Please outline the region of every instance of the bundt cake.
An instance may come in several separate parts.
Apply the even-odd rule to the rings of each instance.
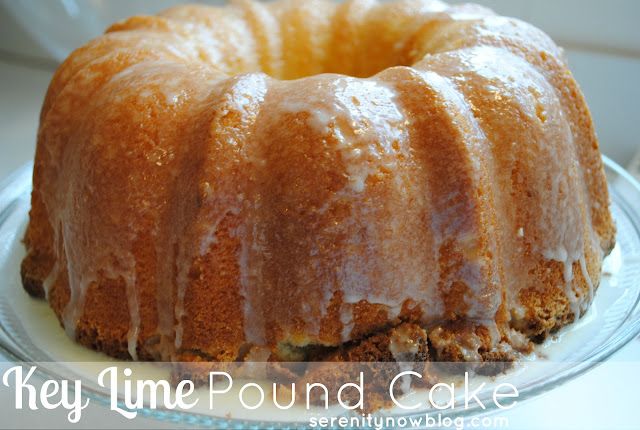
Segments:
[[[31,295],[45,297],[69,335],[82,344],[116,357],[152,360],[194,361],[359,359],[397,352],[405,326],[412,327],[410,341],[429,346],[417,355],[433,361],[504,361],[584,314],[598,288],[602,260],[614,245],[615,235],[603,166],[590,114],[561,50],[543,32],[517,19],[505,18],[476,5],[449,6],[437,0],[403,0],[389,3],[355,0],[339,4],[323,0],[262,3],[246,0],[225,7],[179,6],[154,15],[126,19],[70,55],[55,73],[42,108],[34,171],[32,201],[22,272],[23,285]]]

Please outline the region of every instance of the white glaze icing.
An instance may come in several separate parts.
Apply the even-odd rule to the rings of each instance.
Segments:
[[[45,295],[45,300],[49,301],[49,295],[51,288],[56,281],[60,273],[59,262],[56,260],[50,272],[47,276],[43,281],[43,287]]]
[[[139,303],[137,295],[137,290],[134,282],[127,282],[126,289],[127,299],[130,318],[130,324],[127,336],[127,348],[130,355],[133,360],[138,360],[137,347],[141,321],[140,320]]]
[[[420,195],[409,195],[400,159],[411,158],[413,149],[407,131],[416,124],[400,100],[409,97],[376,77],[366,80],[330,75],[305,79],[306,85],[316,84],[315,90],[295,97],[284,90],[285,83],[276,82],[271,111],[277,120],[287,113],[305,120],[311,135],[324,135],[323,145],[347,178],[346,186],[323,200],[314,214],[321,218],[348,202],[349,215],[338,223],[315,231],[318,242],[344,236],[345,250],[328,252],[320,245],[298,246],[308,258],[295,274],[296,281],[323,279],[322,285],[309,293],[314,299],[303,307],[307,332],[317,334],[320,328],[317,315],[325,316],[333,293],[341,292],[344,302],[341,309],[342,341],[348,341],[353,324],[350,305],[363,300],[387,307],[389,320],[397,317],[407,297],[422,307],[425,321],[437,319],[443,312],[439,273],[429,273],[424,253],[437,256],[444,241],[452,239],[460,250],[472,252],[477,246],[478,226],[456,215],[465,209],[484,216],[480,209],[492,203],[481,201],[469,208],[452,205],[446,210],[425,211],[436,237],[427,251],[414,249],[401,217],[389,215],[385,201],[376,201],[372,183],[388,174],[394,181],[384,184],[386,193],[400,213],[416,205],[431,209]],[[523,242],[542,236],[544,243],[531,243],[534,251],[563,265],[564,288],[576,314],[593,295],[594,286],[588,274],[585,248],[594,246],[595,233],[579,231],[589,214],[579,189],[578,166],[565,164],[576,157],[572,133],[554,91],[543,74],[525,60],[502,49],[487,47],[456,52],[465,71],[456,77],[434,70],[419,73],[424,85],[437,93],[457,130],[465,134],[464,148],[472,166],[471,180],[475,188],[487,191],[485,170],[493,171],[483,123],[475,118],[475,107],[465,97],[463,87],[478,77],[491,81],[484,89],[497,100],[511,98],[527,117],[540,119],[540,132],[563,137],[559,145],[546,145],[540,174],[536,189],[550,189],[549,199],[553,204],[543,205],[538,225],[507,229]],[[229,196],[204,202],[210,213],[198,216],[198,225],[184,237],[171,236],[169,245],[177,245],[177,251],[162,251],[166,265],[177,262],[175,286],[169,269],[163,269],[159,289],[177,293],[175,306],[159,299],[159,333],[166,338],[174,337],[173,348],[182,347],[184,318],[188,316],[184,303],[189,284],[189,268],[195,258],[216,247],[219,224],[229,215],[244,218],[232,235],[241,242],[238,258],[246,340],[256,344],[266,343],[264,312],[261,293],[277,252],[267,235],[261,199],[264,193],[259,182],[271,174],[267,151],[287,149],[285,143],[261,149],[253,130],[240,132],[224,136],[225,143],[249,157],[250,184],[230,188]],[[257,28],[236,11],[218,29],[177,19],[169,22],[177,37],[154,34],[154,41],[137,41],[139,47],[155,47],[159,41],[174,58],[139,62],[112,76],[107,85],[113,90],[145,83],[135,95],[143,105],[157,99],[175,111],[194,98],[204,103],[218,81],[209,77],[192,86],[193,78],[181,79],[184,67],[176,62],[210,63],[227,71],[255,69]],[[71,296],[64,314],[65,328],[74,336],[76,322],[81,315],[87,287],[100,277],[125,280],[131,324],[127,338],[129,352],[134,356],[140,325],[134,263],[110,260],[113,255],[99,251],[91,254],[103,265],[98,275],[76,251],[65,248]],[[497,258],[487,261],[470,256],[452,277],[463,282],[469,289],[464,298],[469,308],[466,316],[478,321],[492,321],[502,296],[492,286],[501,285]],[[223,116],[237,113],[242,127],[252,128],[267,88],[263,77],[252,74],[238,80],[232,90],[223,95],[224,103],[211,105]],[[420,13],[449,15],[452,21],[482,18],[478,23],[469,23],[469,34],[495,38],[511,36],[521,39],[523,26],[511,20],[486,16],[487,10],[470,7],[450,8],[439,2],[429,2]],[[260,54],[273,70],[279,70],[282,42],[277,19],[263,5],[244,6],[244,13],[270,26],[269,52]],[[589,288],[588,298],[575,296],[573,267],[577,261]],[[131,260],[133,238],[128,236],[111,249]],[[507,277],[509,295],[516,295],[520,285],[530,285],[524,277]],[[498,256],[500,249],[490,227],[486,251]],[[78,237],[66,224],[61,228],[64,244]],[[170,153],[148,158],[161,167]],[[74,213],[64,213],[53,219],[63,225]],[[542,48],[555,52],[542,36],[536,38]],[[496,343],[500,333],[493,323],[491,338]],[[125,94],[111,94],[112,100],[123,102]],[[62,190],[57,198],[63,202],[70,190]],[[453,193],[445,198],[454,203],[461,194]],[[91,72],[85,71],[84,79],[91,80]],[[511,297],[510,308],[518,309]],[[505,30],[498,37],[495,28]]]
[[[390,338],[389,349],[394,359],[398,364],[400,372],[408,371],[413,369],[419,350],[419,345],[411,338],[407,332],[406,328],[402,326],[393,330]],[[411,390],[411,377],[408,375],[404,375],[400,380],[400,388],[403,394],[408,394]]]
[[[341,336],[341,342],[347,342],[350,338],[351,332],[354,326],[352,305],[348,304],[344,304],[341,306],[340,319],[342,325]]]

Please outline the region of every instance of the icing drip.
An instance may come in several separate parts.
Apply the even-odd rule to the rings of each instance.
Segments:
[[[259,287],[262,279],[263,263],[263,249],[259,242],[258,227],[254,224],[252,227],[244,226],[238,230],[237,235],[242,238],[242,244],[239,259],[241,291],[244,298],[244,316],[245,340],[250,343],[257,345],[264,345],[266,340],[265,331],[265,322],[260,297],[254,294]],[[247,228],[252,229],[247,232]]]
[[[135,282],[128,281],[126,285],[126,290],[128,306],[130,317],[130,324],[127,336],[127,348],[130,355],[133,360],[138,360],[137,348],[140,326],[140,318],[138,298]]]
[[[307,79],[304,91],[297,91],[293,81],[291,90],[283,92],[284,84],[270,88],[271,98],[266,99],[264,109],[273,113],[255,128],[262,134],[252,136],[256,142],[265,142],[249,156],[258,187],[246,193],[246,222],[236,235],[243,240],[239,260],[242,293],[245,298],[245,332],[247,340],[259,344],[264,340],[264,326],[270,324],[262,318],[264,308],[293,302],[296,292],[306,292],[299,300],[311,303],[307,313],[293,306],[291,315],[278,322],[288,331],[287,319],[299,318],[305,322],[305,333],[317,334],[333,294],[340,292],[344,305],[365,301],[386,306],[390,320],[398,316],[407,297],[423,297],[422,290],[432,275],[424,266],[427,250],[416,252],[405,245],[415,238],[409,227],[394,215],[399,207],[417,213],[424,204],[424,196],[408,191],[405,185],[409,179],[398,165],[399,160],[409,160],[405,119],[398,109],[393,89],[377,81],[323,75]],[[296,185],[276,195],[272,189],[281,189],[283,179],[274,180],[291,174],[291,168],[280,159],[297,147],[287,142],[292,139],[279,123],[270,123],[272,119],[281,117],[293,122],[300,143],[295,145],[313,144],[322,148],[322,156],[336,157],[331,163],[344,173],[346,182],[337,190],[316,197],[316,187],[307,194],[298,193]],[[307,169],[286,180],[299,181],[312,174],[317,178],[327,178],[323,160],[309,158]],[[302,226],[314,239],[303,243],[298,236],[288,234]],[[347,338],[351,323],[345,318],[342,336]],[[370,178],[382,184],[372,188],[368,185]],[[419,230],[426,228],[416,215]],[[284,251],[290,252],[292,257],[284,259]],[[305,207],[314,210],[296,212]],[[315,187],[331,186],[315,183]]]
[[[434,203],[435,208],[431,209],[431,229],[434,235],[434,254],[440,257],[441,245],[447,241],[466,255],[459,268],[446,279],[439,273],[438,280],[439,284],[461,281],[470,289],[469,293],[465,294],[465,301],[468,306],[467,317],[481,320],[489,320],[494,318],[500,302],[500,295],[497,290],[500,282],[497,258],[486,260],[474,250],[485,245],[493,256],[499,256],[495,231],[487,231],[487,242],[482,245],[478,243],[479,231],[491,225],[489,220],[477,221],[484,218],[484,205],[491,205],[490,183],[491,179],[485,173],[491,161],[487,148],[487,139],[474,118],[470,107],[453,82],[433,72],[427,72],[411,69],[409,73],[430,91],[434,92],[450,117],[453,124],[462,131],[461,142],[456,142],[457,147],[447,156],[460,158],[467,161],[470,172],[460,171],[461,178],[467,176],[473,190],[470,196],[460,192],[457,184],[446,184],[444,190],[436,190],[435,193],[447,193]],[[478,202],[474,196],[475,192],[486,194],[485,200]],[[430,178],[436,183],[445,182],[445,178]],[[442,148],[443,154],[447,154],[448,149]],[[479,218],[474,220],[474,213]],[[437,159],[431,163],[439,163]]]
[[[479,47],[457,52],[456,58],[435,67],[448,67],[464,71],[456,78],[461,88],[470,87],[469,96],[477,103],[490,103],[498,113],[504,105],[512,106],[505,113],[510,116],[515,106],[530,118],[528,132],[534,135],[534,139],[514,143],[511,150],[517,151],[514,161],[519,163],[536,203],[538,210],[533,211],[529,206],[521,209],[526,215],[527,237],[521,224],[517,230],[516,237],[521,239],[548,260],[561,262],[565,296],[569,301],[572,312],[577,316],[586,300],[574,291],[573,264],[585,259],[586,244],[592,244],[588,249],[596,249],[593,230],[583,231],[584,226],[591,226],[590,213],[586,199],[587,192],[577,162],[576,143],[564,109],[554,89],[544,75],[531,64],[521,57],[492,47]],[[514,270],[514,276],[507,276],[508,280],[513,280],[507,289],[508,297],[515,315],[523,312],[516,300],[520,288],[537,284],[537,280],[528,276],[528,270]],[[536,148],[537,159],[532,159],[526,152],[519,156],[519,145]],[[507,262],[522,259],[522,255],[516,254],[507,258]],[[476,91],[483,91],[485,99],[477,100]],[[504,19],[486,18],[497,25],[499,21],[505,23]],[[500,133],[492,139],[504,140]],[[495,121],[493,110],[488,121]],[[506,236],[505,241],[510,244],[510,238]],[[477,115],[484,116],[484,112],[479,111]],[[520,139],[528,139],[524,134]],[[457,73],[450,70],[445,73]]]
[[[237,215],[240,213],[240,209],[236,207],[231,207],[226,211],[217,216],[211,224],[206,224],[204,228],[204,232],[200,233],[199,244],[196,253],[192,252],[187,252],[183,249],[177,260],[181,262],[179,268],[179,272],[176,279],[177,289],[176,300],[174,312],[176,321],[174,345],[177,350],[182,346],[183,334],[183,319],[185,316],[185,308],[184,304],[186,292],[190,281],[189,276],[189,270],[195,256],[197,255],[204,256],[211,248],[217,244],[216,234],[220,223],[224,218],[230,214]]]
[[[412,370],[419,351],[419,346],[409,335],[404,327],[400,327],[393,330],[390,339],[389,350],[399,367],[399,371],[402,372]],[[400,386],[403,394],[408,394],[411,390],[411,378],[408,374],[401,377]]]
[[[513,329],[509,329],[506,335],[507,336],[509,345],[516,351],[527,352],[531,349],[531,343],[527,337],[521,332]]]
[[[84,302],[85,296],[89,283],[86,274],[91,272],[84,272],[75,266],[74,261],[82,261],[74,257],[74,254],[67,245],[66,234],[63,233],[63,245],[65,254],[67,258],[67,269],[70,294],[69,300],[64,309],[62,316],[64,328],[68,336],[74,340],[76,337],[76,328],[78,321],[84,310]]]
[[[567,175],[551,174],[551,189],[548,197],[554,204],[545,206],[540,220],[540,229],[551,230],[546,236],[549,242],[546,249],[542,249],[542,254],[545,258],[562,263],[565,286],[564,291],[576,320],[581,314],[582,306],[588,303],[592,293],[586,298],[575,291],[573,269],[574,263],[579,262],[581,269],[585,258],[585,235],[592,243],[593,232],[583,232],[583,226],[590,222],[589,211],[584,209],[586,205],[582,193],[577,192],[580,188],[577,176],[577,166],[573,163],[566,161],[568,169]],[[574,160],[576,156],[572,133],[564,121],[565,127],[563,131],[568,148],[565,149]],[[557,148],[554,157],[561,159],[567,156],[562,154],[561,148]],[[584,265],[585,279],[591,292],[592,286]],[[556,167],[562,170],[562,165]]]
[[[52,287],[56,281],[59,275],[59,265],[57,259],[50,272],[47,276],[42,283],[45,294],[45,300],[49,301],[49,294]]]
[[[350,340],[350,335],[352,330],[354,326],[352,305],[348,305],[343,304],[341,308],[340,316],[341,324],[342,322],[341,341],[344,343]]]
[[[500,331],[496,322],[494,319],[489,319],[491,320],[477,321],[472,322],[478,325],[485,327],[489,332],[490,343],[491,347],[497,346],[500,342],[502,337]]]
[[[588,297],[586,303],[590,303],[594,296],[594,286],[590,276],[587,268],[585,256],[581,255],[579,259],[580,266],[582,274],[587,284],[588,288]]]
[[[225,212],[218,216],[203,235],[200,241],[199,252],[201,256],[205,255],[211,247],[217,244],[217,239],[216,234],[218,230],[218,226],[221,221],[229,214],[238,215],[240,214],[240,209],[236,207],[232,207]]]
[[[92,255],[93,259],[89,260],[80,255],[85,250],[79,249],[70,250],[67,238],[74,234],[67,230],[67,234],[63,236],[63,244],[66,256],[70,296],[62,314],[63,324],[68,336],[75,339],[77,325],[84,312],[84,307],[88,288],[100,278],[106,279],[116,282],[120,280],[124,283],[130,315],[131,323],[128,335],[128,349],[134,351],[132,357],[137,357],[135,350],[140,323],[137,300],[135,296],[135,271],[134,267],[135,261],[131,253],[123,251],[122,256],[118,258],[108,253],[104,254],[96,252]],[[96,261],[102,262],[97,266]]]
[[[262,317],[262,311],[254,302],[256,298],[252,296],[251,292],[258,287],[261,280],[262,255],[262,248],[259,243],[258,230],[254,215],[259,206],[259,202],[251,202],[246,195],[252,191],[246,183],[235,196],[236,201],[225,205],[231,213],[238,214],[243,218],[243,223],[232,233],[234,237],[239,238],[241,245],[238,257],[238,264],[240,272],[240,293],[243,298],[243,323],[245,335],[245,341],[257,345],[265,345],[264,321]],[[241,127],[252,127],[257,119],[259,111],[267,93],[268,83],[264,75],[250,75],[238,81],[234,90],[227,95],[228,108],[229,112],[236,112],[242,118]],[[242,155],[247,158],[240,163],[248,162],[245,168],[250,172],[265,166],[260,157],[256,155],[257,145],[248,145],[249,142],[231,140],[229,143],[238,146],[247,145],[242,151]]]
[[[256,120],[267,89],[268,78],[264,75],[256,73],[239,76],[222,89],[217,115],[211,125],[214,137],[212,152],[204,152],[209,157],[202,173],[202,178],[207,180],[199,183],[199,196],[202,207],[196,216],[196,221],[192,223],[193,229],[179,239],[177,285],[176,298],[174,312],[176,320],[174,346],[177,350],[182,347],[184,330],[183,323],[186,313],[184,302],[189,283],[189,270],[195,258],[204,256],[215,247],[220,223],[227,217],[240,217],[244,222],[230,234],[241,241],[241,247],[238,258],[238,264],[240,272],[240,292],[244,299],[245,337],[248,342],[260,345],[264,344],[264,333],[253,335],[256,330],[260,330],[261,324],[256,324],[253,330],[250,320],[253,313],[260,314],[259,310],[253,309],[251,304],[252,298],[247,292],[250,284],[258,284],[260,280],[259,273],[254,274],[262,258],[258,249],[253,212],[249,207],[252,203],[246,199],[245,193],[250,192],[247,184],[235,178],[223,169],[235,169],[236,160],[226,161],[216,151],[226,151],[239,157],[241,162],[246,162],[243,158],[249,159],[252,149],[244,140],[244,136]],[[225,119],[234,116],[239,118],[239,123],[233,127],[227,125]],[[243,166],[246,171],[253,171],[255,166]]]
[[[398,108],[396,101],[396,94],[391,87],[374,81],[358,81],[354,79],[343,78],[335,80],[333,90],[331,131],[344,164],[349,182],[343,193],[353,199],[365,191],[367,179],[381,171],[391,173],[398,192],[402,193],[402,180],[398,167],[398,156],[406,151],[407,136],[405,118]],[[386,290],[373,287],[376,269],[384,266],[379,256],[367,249],[368,244],[381,242],[375,219],[377,210],[369,202],[351,205],[351,217],[346,225],[350,228],[347,249],[364,249],[368,256],[354,254],[342,255],[342,265],[338,267],[338,281],[343,293],[343,302],[353,304],[366,299],[369,303],[384,304],[388,309],[388,317],[394,320],[401,312],[403,298],[393,297],[396,287]],[[377,282],[390,286],[404,283],[406,296],[418,297],[417,290],[422,282],[420,274],[400,273],[390,267],[390,271],[379,275]],[[396,218],[392,218],[386,228],[396,231],[401,230]],[[391,279],[395,275],[400,275],[401,279]],[[395,240],[404,240],[401,235]]]
[[[176,300],[174,311],[176,324],[174,330],[174,346],[176,350],[182,346],[183,332],[183,319],[185,315],[185,311],[184,302],[186,290],[189,282],[188,272],[189,268],[189,260],[182,258],[183,263],[180,266],[179,273],[176,280],[177,287]]]

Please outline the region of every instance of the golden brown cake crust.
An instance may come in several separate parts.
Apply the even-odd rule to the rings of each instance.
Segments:
[[[615,236],[602,162],[589,111],[559,49],[546,35],[529,25],[474,5],[453,6],[426,0],[385,3],[350,1],[344,3],[280,1],[268,5],[243,0],[224,8],[182,5],[155,16],[131,18],[113,25],[107,33],[74,52],[56,72],[43,103],[34,170],[32,204],[21,271],[24,289],[34,297],[46,297],[65,330],[81,344],[120,358],[186,361],[234,361],[256,346],[268,348],[274,360],[337,360],[387,357],[380,348],[404,323],[423,331],[432,361],[507,361],[585,313],[599,284],[602,261],[614,246]]]

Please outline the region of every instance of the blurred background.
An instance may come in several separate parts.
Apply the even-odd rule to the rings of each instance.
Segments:
[[[536,0],[474,0],[504,15],[513,16],[531,22],[551,35],[557,43],[565,48],[572,69],[586,96],[593,115],[603,152],[618,162],[629,167],[632,159],[637,158],[633,167],[640,171],[640,138],[640,87],[638,80],[640,73],[640,0]],[[32,157],[37,126],[37,113],[51,74],[57,65],[75,48],[101,33],[111,23],[134,14],[150,14],[180,2],[165,0],[0,0],[0,93],[5,100],[0,106],[0,125],[5,130],[2,145],[11,145],[12,149],[0,162],[0,174],[4,174]],[[209,0],[208,4],[225,4],[223,0]]]

